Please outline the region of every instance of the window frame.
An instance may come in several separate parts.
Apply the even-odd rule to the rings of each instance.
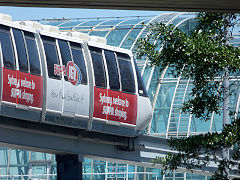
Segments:
[[[69,40],[60,39],[56,38],[56,43],[59,49],[59,53],[60,53],[58,58],[60,62],[61,65],[66,67],[64,68],[66,69],[67,67],[67,63],[71,61],[74,62],[73,57],[71,53],[70,45],[68,41]],[[62,52],[59,41],[61,41],[67,44],[68,48],[68,51],[70,56],[70,60],[65,64],[64,65],[65,61],[65,59],[63,64],[63,59]],[[65,77],[63,77],[66,82],[71,82],[69,81],[67,76],[63,75]]]
[[[13,70],[17,70],[17,66],[16,57],[14,45],[12,28],[8,26],[4,25],[1,24],[0,27],[0,31],[3,33],[7,33],[9,38],[11,48],[12,52],[13,63],[13,67],[9,67],[5,66],[4,58],[3,53],[4,55],[3,51],[1,42],[0,41],[1,47],[2,52],[1,52],[3,60],[3,67],[7,69]]]
[[[86,74],[85,72],[86,78],[86,82],[82,82],[79,84],[84,85],[88,85],[88,77],[89,79],[88,74],[87,63],[86,58],[84,54],[83,48],[81,43],[77,42],[68,41],[69,48],[71,56],[73,62],[78,66],[77,62],[76,64],[75,62],[72,50],[72,48],[77,50],[81,51],[83,59],[82,59],[84,63],[84,67]],[[80,66],[79,68],[82,73],[81,69],[82,70]],[[79,47],[76,46],[79,45]],[[72,42],[72,46],[71,44]],[[74,45],[75,44],[77,45]]]
[[[135,69],[133,65],[132,58],[128,53],[126,53],[115,51],[116,58],[118,63],[119,72],[120,76],[121,90],[123,93],[132,94],[136,94],[137,92],[136,82],[137,82]],[[118,53],[120,56],[123,55],[128,57],[130,58],[124,58],[120,60],[127,61],[131,64],[130,68],[131,66],[132,75],[132,79],[134,83],[135,84],[131,87],[134,87],[134,92],[127,91],[123,90],[122,75],[120,65],[122,63],[119,63],[119,58]]]
[[[90,52],[93,68],[94,78],[95,86],[98,88],[106,89],[108,88],[108,84],[107,73],[105,64],[103,54],[103,49],[98,47],[92,46],[88,46]],[[104,86],[100,86],[96,84],[96,76],[95,76],[96,74],[95,73],[94,62],[92,54],[92,51],[100,55],[101,57],[101,62],[103,69],[102,68],[103,76]],[[100,52],[98,52],[90,49],[96,49]]]
[[[146,87],[143,81],[141,74],[139,70],[136,62],[135,59],[133,59],[135,68],[136,78],[137,83],[138,87],[137,86],[138,95],[144,97],[149,97],[147,92]],[[142,86],[142,89],[140,89],[140,86]],[[143,91],[142,93],[139,91]]]
[[[30,73],[30,64],[28,54],[27,47],[24,34],[23,31],[23,30],[15,28],[12,28],[13,36],[16,50],[17,56],[18,67],[19,71],[26,73]],[[14,34],[14,30],[19,31],[21,34],[23,42],[25,52],[27,63],[27,71],[25,71],[21,69],[20,68],[19,54],[18,51],[19,53],[18,49],[19,49],[16,42],[16,36]]]
[[[56,55],[58,63],[58,65],[61,65],[61,62],[59,58],[59,54],[56,39],[57,41],[57,38],[51,37],[47,35],[43,34],[41,34],[40,38],[41,36],[41,39],[43,48],[43,52],[45,57],[46,69],[47,77],[54,80],[62,80],[62,73],[58,76],[59,75],[54,75],[54,68],[53,71],[53,76],[49,76],[48,62],[45,48],[44,43],[46,43],[54,46],[55,48]]]
[[[41,59],[39,51],[39,47],[37,42],[36,39],[35,34],[32,32],[27,31],[23,30],[22,31],[23,37],[24,39],[25,47],[27,55],[28,63],[28,73],[32,74],[30,75],[42,76],[42,72]],[[39,67],[40,72],[39,74],[33,73],[31,71],[31,64],[30,60],[29,51],[27,43],[27,40],[25,40],[28,38],[29,39],[34,41],[36,46],[36,52],[38,57]],[[33,37],[31,37],[27,35],[26,34],[29,34],[33,35]],[[28,37],[26,39],[26,36]],[[26,33],[25,35],[25,31]]]
[[[112,50],[107,49],[103,49],[103,57],[104,55],[106,65],[105,65],[107,70],[106,71],[108,79],[107,80],[108,86],[110,90],[118,91],[122,91],[121,79],[119,66],[118,61],[116,54],[116,52]],[[117,74],[118,79],[119,89],[115,89],[111,88],[110,81],[110,76],[109,72],[108,63],[107,57],[105,52],[108,51],[113,54],[113,55],[115,59]]]

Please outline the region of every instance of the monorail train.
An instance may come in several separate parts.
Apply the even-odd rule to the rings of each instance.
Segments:
[[[103,43],[105,40],[99,37],[90,36],[75,32],[64,34],[59,31],[57,27],[45,25],[35,22],[26,21],[18,22],[13,22],[10,16],[6,15],[0,14],[0,77],[1,83],[0,92],[1,96],[0,111],[0,115],[24,120],[82,129],[110,134],[133,137],[139,134],[139,132],[145,128],[152,117],[152,109],[151,104],[146,92],[142,79],[132,55],[130,51],[125,49],[109,46]]]

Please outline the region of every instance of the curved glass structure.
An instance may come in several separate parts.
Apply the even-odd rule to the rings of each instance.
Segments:
[[[211,121],[204,122],[191,116],[190,114],[182,114],[179,108],[189,97],[189,94],[193,86],[191,80],[180,77],[174,77],[168,73],[172,70],[166,67],[161,72],[158,67],[151,66],[147,59],[135,59],[140,70],[153,106],[153,117],[151,122],[145,132],[150,135],[168,138],[173,137],[185,137],[201,133],[217,131],[221,131],[222,127],[222,114],[212,114]],[[163,22],[166,24],[173,24],[177,27],[188,33],[195,27],[196,23],[194,19],[195,14],[189,13],[164,13],[157,16],[135,17],[129,17],[86,19],[77,18],[73,19],[57,19],[39,20],[39,23],[58,26],[60,30],[64,32],[73,31],[83,32],[92,36],[99,36],[107,38],[107,44],[132,50],[134,54],[136,50],[136,41],[140,38],[144,37],[149,33],[148,24],[156,22]],[[26,151],[15,149],[0,149],[0,179],[24,179],[35,178],[51,180],[56,178],[56,167],[55,156],[49,154]],[[161,170],[123,164],[118,164],[113,162],[85,159],[83,167],[85,180],[93,180],[122,179],[130,180],[137,179],[141,180],[156,179],[208,179],[208,177],[183,173],[176,173],[166,176],[161,176]],[[240,97],[239,95],[240,89],[237,85],[235,91],[230,98],[230,108],[239,112]],[[234,46],[240,46],[239,35],[240,34],[236,34],[231,42]],[[232,77],[230,80],[232,83],[240,80]],[[153,43],[161,43],[157,41]],[[161,48],[158,52],[161,53]]]

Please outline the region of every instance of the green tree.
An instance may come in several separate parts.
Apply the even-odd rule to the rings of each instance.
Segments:
[[[138,58],[147,57],[153,66],[158,66],[162,69],[167,66],[172,69],[171,73],[176,77],[181,76],[187,78],[191,78],[194,86],[191,93],[192,98],[183,104],[182,113],[190,113],[194,116],[204,121],[210,120],[212,113],[221,114],[221,107],[224,100],[223,95],[228,89],[233,89],[230,94],[234,92],[234,88],[223,87],[222,84],[226,71],[232,76],[239,76],[240,62],[240,48],[234,47],[228,43],[232,38],[232,33],[239,19],[237,14],[223,13],[199,13],[196,18],[197,25],[193,31],[189,33],[185,33],[171,24],[167,26],[161,23],[150,24],[148,27],[150,32],[146,37],[139,40],[137,54]],[[218,164],[218,168],[212,179],[228,179],[228,171],[240,173],[240,167],[239,163],[240,157],[239,145],[240,139],[240,120],[234,117],[235,112],[230,112],[231,123],[224,126],[221,133],[216,132],[193,136],[185,138],[175,139],[169,140],[169,144],[173,150],[180,152],[176,154],[168,154],[166,158],[156,158],[154,163],[162,163],[164,166],[164,170],[174,170],[181,165],[185,165],[187,169],[200,168],[209,164],[210,159]],[[232,154],[229,158],[219,156],[219,151],[225,148],[231,150]],[[152,43],[157,39],[160,43]],[[236,84],[231,84],[230,86],[236,87]],[[161,52],[158,51],[161,47]]]

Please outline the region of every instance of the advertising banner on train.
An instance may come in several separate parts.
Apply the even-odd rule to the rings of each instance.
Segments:
[[[94,92],[94,117],[108,120],[121,122],[129,124],[136,125],[137,111],[137,96],[132,94],[129,94],[117,91],[109,90],[104,89],[95,87]]]
[[[5,101],[19,104],[27,106],[37,107],[41,108],[42,106],[42,77],[22,72],[18,70],[12,70],[5,68],[3,68],[3,89],[2,100]]]

